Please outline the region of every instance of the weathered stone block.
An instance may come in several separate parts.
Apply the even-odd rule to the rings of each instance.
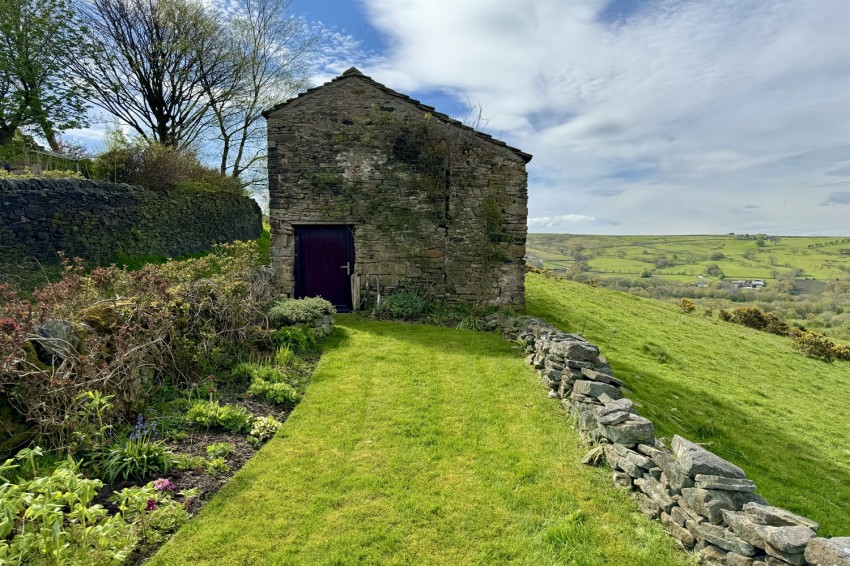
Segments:
[[[815,538],[809,541],[804,554],[805,560],[814,566],[850,566],[850,537],[835,537],[830,539],[824,538]]]
[[[745,478],[745,473],[740,468],[714,454],[702,447],[677,435],[672,440],[672,450],[678,461],[679,465],[688,476],[693,478],[698,474],[712,475],[733,478]]]
[[[753,522],[765,525],[774,526],[790,526],[801,525],[809,528],[815,531],[819,530],[819,524],[812,520],[793,513],[789,511],[757,502],[749,502],[743,508],[744,512],[750,517]]]
[[[743,540],[726,528],[721,526],[708,523],[704,523],[699,526],[700,537],[708,542],[726,550],[745,556],[752,556],[756,554],[757,548]]]
[[[573,383],[573,394],[579,394],[598,399],[600,395],[605,394],[614,399],[619,399],[622,395],[619,390],[619,389],[611,385],[604,383],[585,380],[580,380]]]
[[[652,422],[645,418],[632,414],[628,420],[612,425],[602,425],[601,427],[603,436],[614,443],[630,446],[643,443],[651,442],[654,438],[654,426]]]
[[[732,491],[755,492],[756,488],[755,483],[748,479],[730,478],[719,476],[697,474],[695,477],[695,486],[699,488]]]
[[[590,380],[609,384],[618,387],[624,386],[624,382],[612,376],[593,369],[583,368],[581,371],[582,376]]]

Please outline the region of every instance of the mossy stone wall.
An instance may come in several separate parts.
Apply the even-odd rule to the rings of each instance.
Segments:
[[[156,255],[172,257],[209,250],[216,243],[259,238],[262,229],[260,208],[253,199],[236,194],[200,193],[175,190],[149,190],[139,186],[83,180],[0,179],[0,256],[8,260],[17,257],[32,257],[46,263],[57,263],[59,250],[69,257],[79,257],[94,262],[107,262],[119,255]]]
[[[383,295],[400,285],[419,287],[436,299],[448,302],[492,303],[524,309],[524,260],[527,225],[527,177],[525,165],[530,156],[455,123],[444,116],[352,70],[342,76],[268,112],[271,254],[280,293],[294,293],[295,226],[315,224],[339,224],[353,227],[355,254],[354,274],[359,276],[361,297],[369,280],[372,293],[379,278]]]

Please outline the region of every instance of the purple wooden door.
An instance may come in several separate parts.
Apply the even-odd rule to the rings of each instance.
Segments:
[[[354,246],[352,228],[348,226],[303,226],[295,228],[295,298],[319,296],[331,302],[339,312],[351,312],[352,306],[350,275],[354,268]]]

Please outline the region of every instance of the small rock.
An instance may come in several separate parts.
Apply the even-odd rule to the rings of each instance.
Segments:
[[[604,450],[603,450],[602,446],[595,446],[584,456],[581,462],[586,465],[594,466],[598,466],[602,464],[605,458]]]
[[[681,542],[684,547],[689,549],[693,547],[696,541],[694,535],[684,527],[684,523],[679,524],[674,520],[672,516],[662,512],[660,516],[661,523],[665,525],[665,529],[675,538]],[[672,509],[675,511],[676,508]]]
[[[700,446],[677,435],[672,440],[672,450],[678,460],[679,465],[688,476],[693,478],[698,474],[713,475],[734,478],[746,478],[743,470]]]
[[[756,531],[757,524],[753,522],[747,515],[741,512],[735,512],[723,509],[722,513],[724,522],[731,527],[737,536],[754,546],[763,549],[765,546],[764,538]]]
[[[688,518],[687,514],[683,511],[681,507],[675,506],[671,511],[670,515],[673,521],[680,526],[684,527]]]
[[[657,480],[660,480],[662,474],[662,470],[660,468],[656,467],[652,467],[647,470],[648,474],[652,477]]]
[[[725,566],[725,559],[726,551],[710,544],[708,544],[702,548],[699,553],[699,564],[702,566]]]
[[[601,425],[612,425],[617,424],[624,421],[628,419],[631,413],[624,411],[616,411],[614,412],[608,412],[604,414],[600,414],[598,418],[598,423]]]
[[[728,552],[725,557],[726,566],[753,566],[754,562],[751,557],[743,556],[734,552]]]
[[[815,538],[809,541],[805,551],[805,560],[814,566],[850,566],[850,537],[835,537],[830,539],[824,538]]]
[[[633,486],[632,479],[627,473],[616,470],[612,472],[612,480],[615,486],[622,488],[631,490],[632,486]]]

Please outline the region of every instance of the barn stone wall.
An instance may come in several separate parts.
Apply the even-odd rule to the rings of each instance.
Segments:
[[[468,129],[452,125],[363,76],[340,78],[267,114],[269,143],[270,215],[272,231],[271,256],[282,294],[291,295],[294,290],[294,226],[314,224],[336,224],[354,227],[355,271],[362,293],[368,280],[373,290],[379,277],[383,294],[401,285],[418,287],[437,299],[449,302],[484,302],[524,308],[524,260],[527,225],[527,201],[525,160],[509,147],[490,142]]]
[[[98,263],[114,260],[118,254],[135,255],[158,255],[172,257],[209,250],[216,243],[259,238],[262,229],[260,208],[252,199],[237,194],[215,193],[197,193],[174,190],[149,190],[139,186],[74,179],[57,180],[37,179],[0,179],[0,260],[9,261],[21,257],[33,257],[44,263],[57,263],[57,251],[63,251],[67,257],[78,257]]]

